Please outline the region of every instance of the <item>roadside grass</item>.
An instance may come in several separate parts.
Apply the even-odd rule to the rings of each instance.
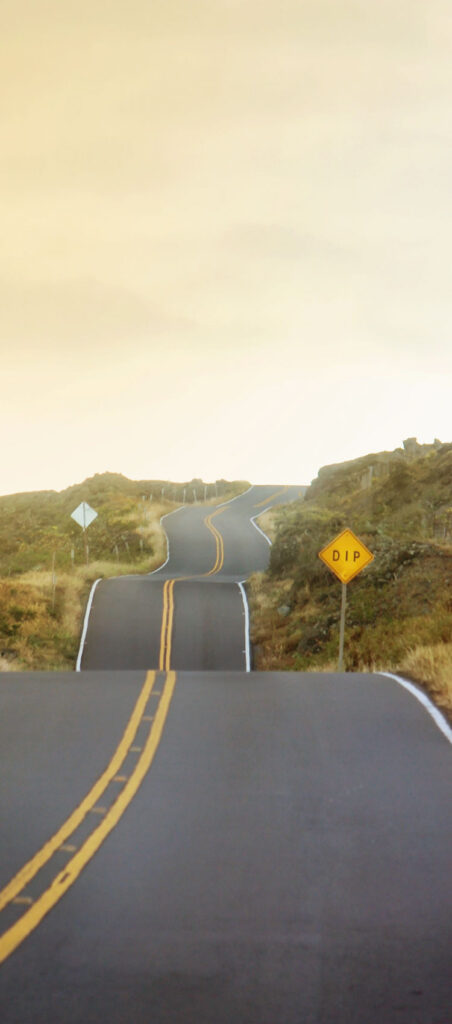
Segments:
[[[389,621],[384,619],[364,626],[345,626],[345,670],[364,673],[386,671],[397,673],[419,684],[452,722],[452,612],[440,603],[427,615]],[[247,583],[247,588],[251,618],[251,640],[253,648],[253,668],[262,671],[337,672],[339,638],[339,606],[333,629],[325,625],[323,606],[309,599],[303,609],[286,612],[289,586],[262,587],[261,574],[254,574]],[[314,639],[318,649],[302,650]]]
[[[329,477],[321,475],[303,500],[268,512],[257,521],[273,541],[268,573],[256,574],[248,581],[254,668],[264,670],[336,671],[338,657],[341,586],[317,556],[322,547],[348,525],[373,551],[376,560],[348,585],[345,639],[345,668],[349,671],[390,671],[406,675],[426,689],[437,704],[452,717],[452,446],[444,446],[442,451],[395,468],[364,490],[361,481],[363,460]]]
[[[276,536],[277,510],[270,509],[266,512],[258,516],[256,520],[257,524],[267,536],[273,544]]]
[[[452,642],[430,646],[419,646],[408,652],[400,665],[400,671],[407,674],[414,680],[422,682],[429,691],[436,703],[452,717]]]
[[[19,670],[19,666],[10,663],[4,658],[0,657],[0,672],[4,672],[17,671]]]

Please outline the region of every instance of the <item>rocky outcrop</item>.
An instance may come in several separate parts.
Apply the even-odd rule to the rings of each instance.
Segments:
[[[433,451],[439,450],[442,446],[442,443],[439,439],[435,438],[433,444],[419,444],[416,438],[412,437],[403,441],[403,447],[406,455],[412,458],[426,455]]]
[[[343,477],[352,475],[357,477],[357,486],[365,490],[371,488],[373,479],[388,477],[395,464],[400,465],[444,448],[442,442],[435,438],[433,444],[419,444],[415,437],[403,440],[403,448],[398,448],[391,452],[380,452],[337,464],[331,464],[320,468],[318,476],[312,483],[306,497],[313,497],[318,490],[323,490],[325,483],[331,484],[336,477],[339,482]]]

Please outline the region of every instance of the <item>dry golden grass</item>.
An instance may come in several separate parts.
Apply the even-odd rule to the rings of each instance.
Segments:
[[[399,667],[401,672],[406,672],[418,681],[426,686],[436,703],[448,712],[452,712],[452,642],[430,646],[419,646],[408,653]]]
[[[20,666],[15,662],[10,661],[6,658],[0,656],[0,672],[5,672],[16,671],[20,670],[22,666]]]
[[[270,587],[263,587],[266,576],[265,572],[257,572],[251,575],[247,582],[247,591],[251,601],[259,608],[271,608],[284,603],[293,585],[293,580],[289,578],[277,581]]]
[[[309,669],[309,672],[322,673],[337,673],[338,669],[338,665],[337,661],[330,661],[325,663],[320,666],[315,666]]]
[[[65,667],[65,653],[69,638],[63,633],[52,605],[52,594],[41,585],[36,586],[16,578],[15,580],[0,580],[0,596],[2,631],[2,649],[0,653],[3,663],[1,670],[58,668]],[[55,664],[49,665],[49,657]]]
[[[261,612],[274,606],[275,600],[274,590],[265,589],[262,585],[264,580],[264,573],[260,572],[252,575],[247,582],[247,593],[254,612]]]
[[[138,528],[139,534],[148,545],[152,547],[153,553],[151,557],[146,560],[146,568],[133,569],[127,571],[151,572],[165,561],[167,553],[167,545],[166,538],[163,527],[160,522],[161,518],[178,507],[176,504],[154,502],[146,511],[147,513],[146,518]]]
[[[262,530],[273,543],[276,535],[276,509],[270,509],[270,510],[258,516],[256,521],[261,530]]]

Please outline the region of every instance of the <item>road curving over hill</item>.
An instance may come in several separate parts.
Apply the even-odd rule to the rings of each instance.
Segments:
[[[240,584],[253,572],[266,569],[269,558],[269,544],[252,521],[266,508],[295,500],[303,492],[301,487],[268,485],[252,487],[243,494],[220,506],[197,505],[182,507],[164,518],[164,525],[168,538],[168,559],[164,566],[149,575],[119,577],[100,581],[95,589],[78,660],[80,669],[136,669],[148,667],[204,670],[227,669],[242,670],[248,668],[249,657],[244,594]]]

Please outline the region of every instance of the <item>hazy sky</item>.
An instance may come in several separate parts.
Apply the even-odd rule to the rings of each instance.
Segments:
[[[248,478],[255,482],[310,482],[321,464],[398,446],[405,437],[451,440],[451,92],[451,0],[126,0],[0,0],[1,217],[0,306],[2,467],[0,493],[68,485],[96,472],[114,470],[135,478]]]

